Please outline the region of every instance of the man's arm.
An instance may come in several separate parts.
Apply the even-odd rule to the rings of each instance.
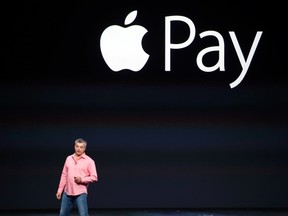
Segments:
[[[98,181],[98,176],[96,166],[94,161],[92,160],[88,165],[87,169],[88,173],[88,175],[83,177],[82,176],[81,182],[85,184],[93,182]]]
[[[67,177],[66,179],[67,175],[67,160],[66,160],[63,167],[61,175],[59,184],[56,195],[57,199],[60,199],[63,191],[66,185]]]

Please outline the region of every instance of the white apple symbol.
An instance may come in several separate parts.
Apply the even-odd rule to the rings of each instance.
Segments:
[[[147,32],[147,29],[142,26],[138,25],[132,25],[128,27],[122,27],[118,25],[113,25],[106,28],[103,32],[100,39],[100,48],[104,59],[106,63],[110,69],[116,72],[124,69],[128,69],[132,71],[138,71],[142,69],[148,60],[149,56],[143,49],[142,44],[142,39]],[[124,23],[126,26],[132,23],[135,19],[137,15],[137,9],[128,14],[126,18]]]

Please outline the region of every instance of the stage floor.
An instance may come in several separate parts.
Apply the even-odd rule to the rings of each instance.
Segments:
[[[254,209],[250,210],[246,209],[210,209],[202,209],[198,210],[190,209],[100,209],[90,210],[90,216],[288,216],[288,209]],[[0,211],[0,216],[58,216],[58,210],[23,210],[25,211],[17,210],[12,211]],[[73,210],[70,216],[78,216],[77,210]]]

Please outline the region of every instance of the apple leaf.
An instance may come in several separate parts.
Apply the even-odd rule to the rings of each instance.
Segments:
[[[131,24],[135,19],[137,15],[137,10],[135,10],[131,12],[126,16],[124,24],[127,25]]]

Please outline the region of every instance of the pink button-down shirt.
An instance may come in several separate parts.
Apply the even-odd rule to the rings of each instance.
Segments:
[[[89,183],[93,182],[98,181],[98,177],[96,167],[94,160],[84,153],[83,154],[79,160],[76,160],[74,154],[71,155],[66,158],[62,172],[58,189],[57,193],[58,192],[62,193],[63,191],[67,193],[67,195],[78,195],[82,193],[84,193],[88,194],[88,187]],[[82,181],[80,184],[74,183],[74,177],[80,176]]]

